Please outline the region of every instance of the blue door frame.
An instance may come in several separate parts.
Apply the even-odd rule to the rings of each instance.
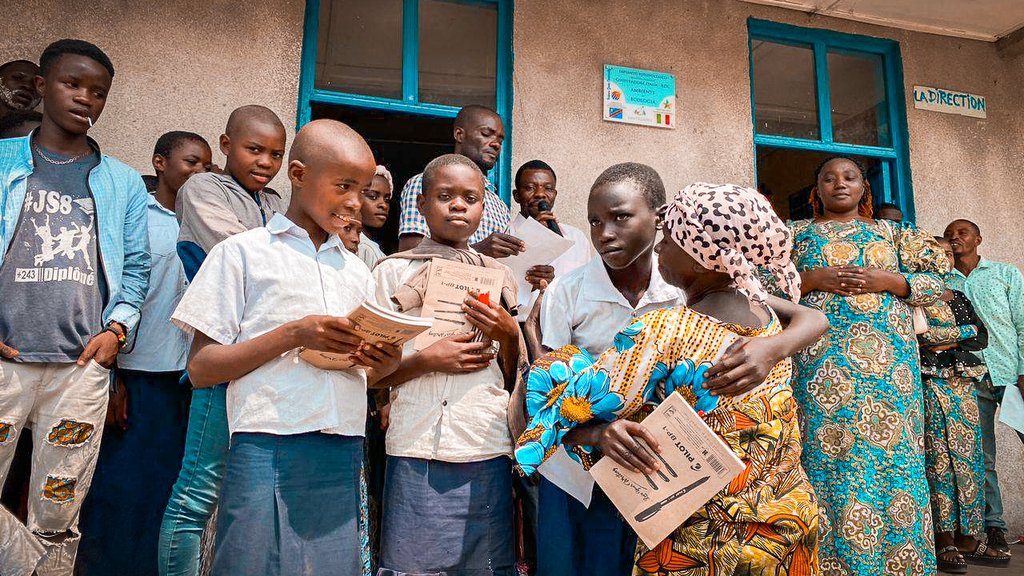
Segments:
[[[311,104],[333,104],[454,119],[460,108],[419,101],[418,78],[419,48],[419,0],[403,0],[402,99],[395,99],[323,90],[315,88],[315,69],[318,43],[320,0],[307,0],[306,5],[298,96],[297,130],[311,120]],[[512,126],[511,117],[513,98],[512,84],[513,54],[512,46],[513,0],[448,0],[454,2],[496,6],[497,13],[496,109],[505,124],[505,137],[497,167],[488,174],[506,205],[510,203]]]
[[[892,40],[789,25],[748,17],[749,42],[748,47],[751,75],[751,106],[752,122],[756,117],[753,81],[753,41],[764,40],[813,48],[815,61],[818,115],[820,139],[814,140],[772,135],[758,134],[754,123],[755,159],[757,146],[762,146],[872,157],[891,161],[896,174],[889,174],[890,162],[882,162],[882,181],[889,183],[881,193],[883,201],[899,205],[907,221],[915,222],[915,215],[909,158],[908,132],[902,61],[899,43]],[[843,51],[876,54],[882,56],[886,102],[891,138],[891,148],[840,143],[833,140],[831,105],[827,60],[827,54],[830,49],[834,52]]]

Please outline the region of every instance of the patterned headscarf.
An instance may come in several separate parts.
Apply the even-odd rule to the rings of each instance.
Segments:
[[[388,186],[389,192],[393,192],[393,181],[392,177],[390,173],[386,167],[382,165],[376,165],[375,176],[379,176],[383,177],[386,181]]]
[[[663,215],[665,230],[677,244],[705,268],[730,274],[738,290],[757,302],[765,302],[767,293],[758,277],[758,267],[772,275],[779,288],[795,302],[800,299],[800,277],[790,259],[792,244],[792,232],[776,214],[767,199],[756,190],[733,185],[694,183],[679,193],[672,203],[668,204]]]

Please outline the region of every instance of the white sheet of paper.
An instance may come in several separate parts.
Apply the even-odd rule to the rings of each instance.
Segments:
[[[574,242],[555,233],[533,218],[528,218],[514,230],[514,235],[523,241],[526,247],[524,252],[497,260],[510,268],[517,282],[518,294],[518,304],[522,307],[529,305],[533,288],[525,279],[526,272],[533,266],[542,265],[548,265],[571,248]],[[525,316],[521,316],[518,320],[525,320]],[[520,314],[527,313],[524,308]]]
[[[1024,399],[1022,399],[1020,391],[1014,386],[1007,386],[1004,392],[1004,398],[1000,410],[999,421],[1024,434]]]
[[[571,458],[564,448],[560,446],[538,469],[538,472],[546,479],[571,496],[588,508],[592,498],[594,486],[596,482],[592,475],[580,464]]]

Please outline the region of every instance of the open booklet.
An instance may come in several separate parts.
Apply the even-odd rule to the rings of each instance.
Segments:
[[[365,301],[346,317],[355,324],[355,331],[368,343],[374,344],[382,342],[392,343],[399,346],[410,340],[429,328],[433,322],[433,318],[411,316],[388,310],[370,301]],[[322,369],[346,369],[354,366],[350,354],[334,353],[308,349],[304,349],[299,355],[302,359]]]
[[[629,471],[607,457],[601,459],[589,470],[597,482],[648,548],[653,549],[746,468],[723,440],[714,433],[678,393],[671,393],[642,423],[658,441],[663,452],[655,454],[641,439],[634,440],[643,450],[647,450],[660,464],[659,469],[651,475]]]
[[[482,300],[497,302],[500,298],[505,276],[504,270],[496,268],[488,268],[440,258],[433,258],[429,265],[427,285],[424,294],[421,315],[434,318],[432,326],[415,339],[415,350],[421,350],[438,340],[462,333],[469,332],[475,329],[466,316],[461,307],[468,291],[472,289],[478,291]]]

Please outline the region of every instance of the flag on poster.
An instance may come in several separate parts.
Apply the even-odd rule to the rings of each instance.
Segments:
[[[607,65],[604,68],[604,106],[603,118],[607,121],[634,124],[673,129],[672,115],[675,111],[675,80],[672,74]]]

